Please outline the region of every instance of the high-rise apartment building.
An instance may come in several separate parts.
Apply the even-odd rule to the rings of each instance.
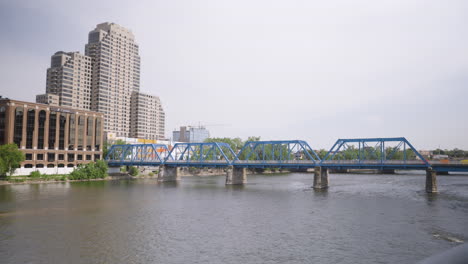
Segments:
[[[89,33],[88,42],[85,48],[85,54],[93,59],[92,86],[92,90],[91,109],[105,114],[105,121],[104,128],[107,133],[114,133],[118,136],[126,137],[130,137],[131,99],[132,92],[138,92],[140,87],[140,59],[138,51],[138,46],[135,42],[135,38],[131,31],[113,23],[103,23],[97,25],[95,29]]]
[[[89,110],[91,106],[91,78],[92,62],[90,57],[83,55],[78,52],[68,52],[58,51],[51,58],[51,65],[47,71],[46,94],[37,96],[36,102],[41,103],[47,102],[54,105],[58,96],[58,105],[84,110]]]
[[[131,99],[131,106],[132,110],[131,115],[131,130],[130,137],[138,138],[153,139],[163,139],[165,130],[165,114],[160,101],[159,97],[138,92],[133,92]]]
[[[165,116],[159,97],[140,93],[140,65],[139,48],[131,31],[114,23],[105,22],[97,25],[95,29],[89,32],[88,42],[85,46],[85,55],[75,52],[66,52],[60,51],[54,54],[51,59],[51,66],[47,71],[47,77],[46,94],[39,95],[35,98],[37,103],[70,107],[77,109],[96,111],[104,114],[104,131],[117,137],[131,137],[151,139],[164,139],[165,121]]]

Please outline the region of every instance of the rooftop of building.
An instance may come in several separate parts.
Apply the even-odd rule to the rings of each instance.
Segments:
[[[34,106],[40,108],[58,112],[77,113],[85,113],[89,115],[105,116],[103,115],[105,114],[98,112],[90,111],[72,108],[72,107],[57,106],[53,106],[51,105],[25,101],[17,100],[12,99],[0,96],[0,104],[21,105]]]

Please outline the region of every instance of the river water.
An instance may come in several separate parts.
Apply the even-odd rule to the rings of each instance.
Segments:
[[[185,177],[177,184],[158,184],[155,179],[39,184],[0,186],[0,263],[285,263],[413,263],[432,254],[448,249],[468,239],[468,176],[438,176],[439,194],[430,196],[424,192],[425,175],[372,175],[330,174],[330,188],[326,191],[312,191],[313,174],[295,173],[283,175],[249,175],[246,186],[224,186],[224,176],[202,177]]]

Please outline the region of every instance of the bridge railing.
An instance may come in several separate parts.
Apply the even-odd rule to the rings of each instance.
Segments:
[[[396,164],[394,165],[403,164],[419,164],[423,165],[426,164],[425,161],[419,160],[406,160],[402,161],[398,160],[386,160],[382,161],[378,160],[325,160],[320,163],[322,164]]]
[[[432,165],[463,165],[468,166],[468,162],[464,161],[459,161],[447,160],[443,161],[439,160],[429,160],[428,162]]]
[[[316,162],[309,160],[276,160],[278,161],[270,160],[263,161],[261,160],[237,160],[232,163],[234,164],[317,164]]]

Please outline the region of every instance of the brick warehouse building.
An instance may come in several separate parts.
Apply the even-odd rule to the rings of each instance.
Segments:
[[[25,155],[26,159],[16,171],[14,175],[27,175],[32,171],[38,170],[42,173],[51,174],[63,174],[71,172],[78,165],[101,159],[103,154],[103,113],[80,110],[66,107],[18,101],[0,97],[0,145],[15,143]]]

